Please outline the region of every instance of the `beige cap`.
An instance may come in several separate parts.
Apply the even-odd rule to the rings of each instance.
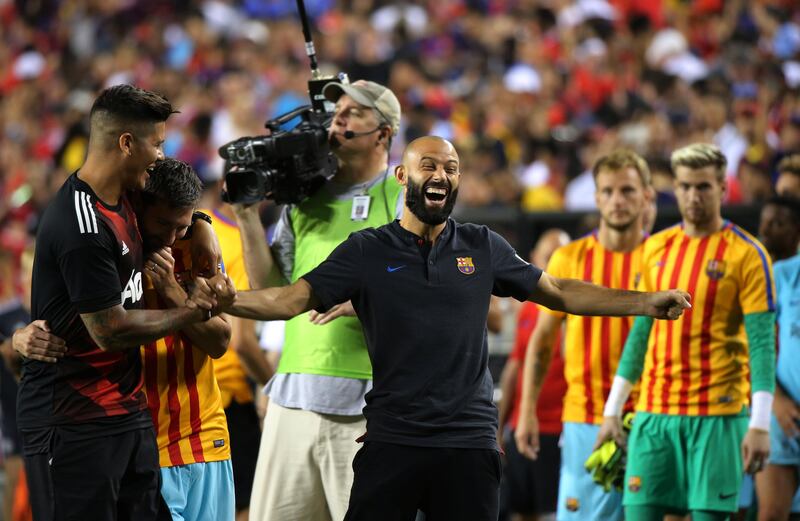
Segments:
[[[375,109],[379,114],[381,119],[389,125],[395,135],[399,132],[401,113],[400,103],[392,91],[386,87],[374,82],[363,80],[359,80],[351,84],[344,84],[337,82],[329,83],[323,90],[324,97],[334,103],[345,93],[359,104]]]

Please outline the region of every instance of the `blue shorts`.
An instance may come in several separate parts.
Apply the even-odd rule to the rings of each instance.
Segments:
[[[622,492],[613,491],[606,493],[600,485],[595,484],[590,473],[585,469],[584,464],[591,453],[600,427],[590,424],[564,423],[561,444],[561,474],[559,488],[557,511],[557,521],[622,521],[624,517],[622,505]]]
[[[230,459],[216,462],[198,463],[161,468],[162,483],[161,494],[170,511],[173,521],[233,521],[235,516],[233,473]]]
[[[800,438],[788,438],[777,421],[776,417],[772,414],[770,429],[770,452],[769,463],[778,465],[795,466],[800,466]]]
[[[787,437],[785,433],[777,421],[776,417],[772,414],[770,429],[770,452],[769,463],[777,465],[796,466],[800,472],[800,437],[791,438]],[[800,489],[795,495],[791,510],[792,513],[800,512]]]

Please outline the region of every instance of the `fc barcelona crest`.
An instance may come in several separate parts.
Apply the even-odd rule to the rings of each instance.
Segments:
[[[706,273],[709,278],[713,280],[717,280],[721,279],[724,275],[725,271],[725,262],[719,260],[713,259],[709,260],[706,268]]]
[[[475,266],[472,257],[458,257],[456,258],[458,270],[462,273],[468,275],[475,273]]]

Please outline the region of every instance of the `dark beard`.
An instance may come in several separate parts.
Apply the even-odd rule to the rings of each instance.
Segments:
[[[457,198],[458,193],[458,189],[452,190],[449,183],[444,184],[436,183],[427,183],[428,186],[445,186],[448,190],[446,201],[442,208],[437,210],[431,210],[426,207],[424,192],[425,185],[421,186],[416,184],[409,177],[407,188],[405,204],[414,215],[423,223],[431,225],[438,225],[444,223],[451,214]]]

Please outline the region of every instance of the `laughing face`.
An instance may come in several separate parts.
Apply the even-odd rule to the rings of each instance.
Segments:
[[[165,139],[165,122],[160,122],[147,125],[143,125],[142,130],[133,137],[127,157],[127,176],[124,184],[126,189],[143,190],[150,173],[157,161],[164,159],[163,146]]]
[[[452,211],[457,198],[460,173],[458,156],[453,146],[446,140],[434,137],[425,137],[416,140],[409,145],[404,156],[403,163],[398,169],[397,173],[399,182],[406,185],[405,203],[409,210],[423,223],[435,226],[444,223]]]

